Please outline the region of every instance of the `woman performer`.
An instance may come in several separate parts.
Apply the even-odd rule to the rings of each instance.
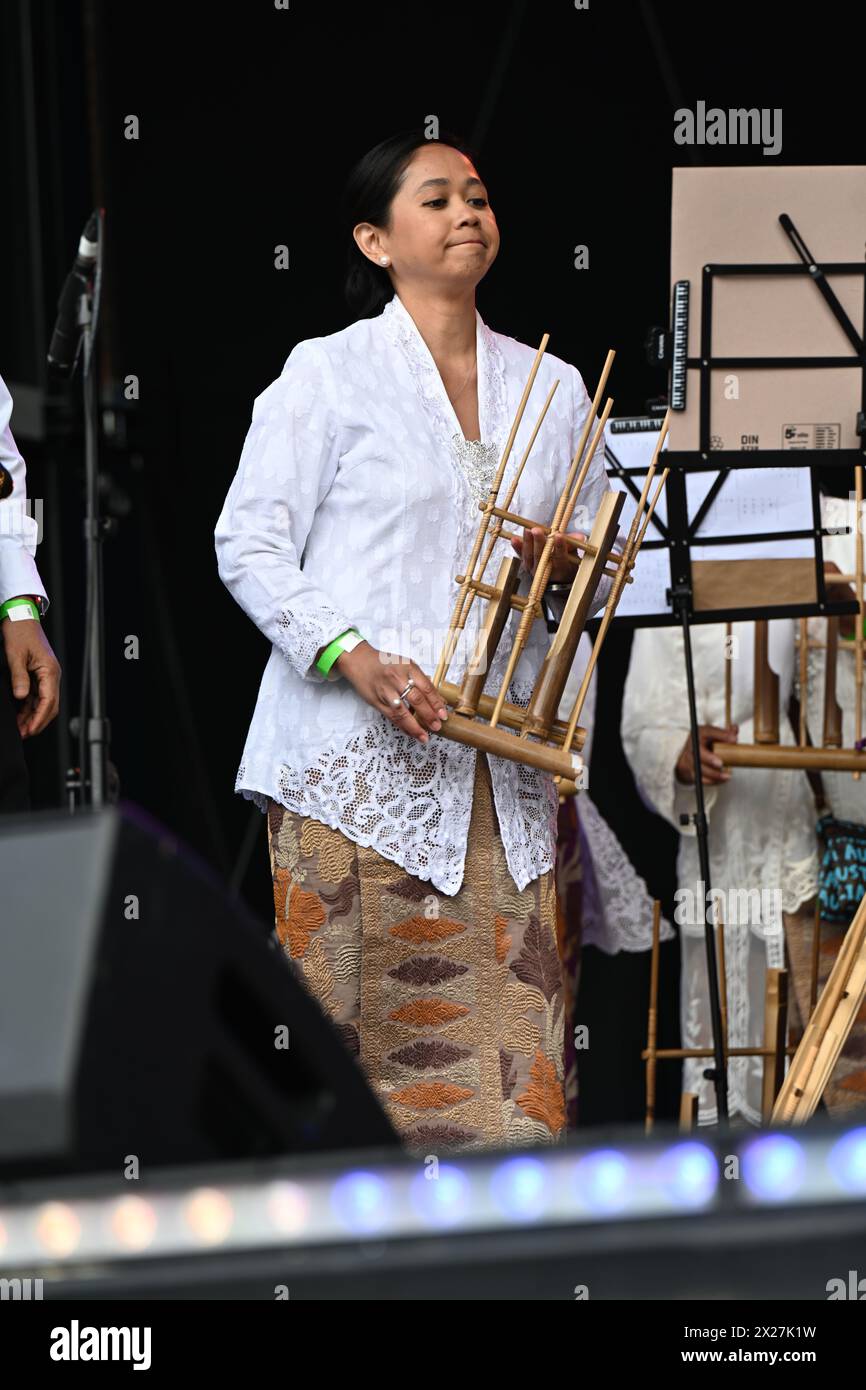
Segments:
[[[346,295],[355,320],[341,331],[297,343],[278,378],[255,401],[252,424],[215,533],[220,577],[272,645],[235,787],[267,813],[277,935],[308,987],[334,1021],[410,1149],[553,1143],[564,1131],[562,978],[557,952],[554,867],[558,797],[551,775],[437,736],[448,711],[431,680],[479,523],[479,500],[486,498],[537,352],[488,328],[475,307],[475,289],[499,253],[499,232],[483,181],[460,139],[432,141],[413,133],[390,138],[363,156],[349,178],[345,208],[350,240]],[[546,353],[503,478],[507,488],[553,380],[561,379],[512,503],[523,515],[551,518],[591,405],[577,368]],[[525,706],[548,641],[538,621],[509,684],[507,699]],[[524,594],[545,538],[539,530],[497,542],[484,577],[492,583],[504,555],[522,554]],[[588,526],[607,487],[600,448],[587,474],[578,524]],[[447,678],[459,683],[474,646],[484,604],[474,602]],[[501,682],[519,616],[513,611],[487,678],[488,691]],[[565,583],[575,574],[571,553],[559,542],[550,581]]]

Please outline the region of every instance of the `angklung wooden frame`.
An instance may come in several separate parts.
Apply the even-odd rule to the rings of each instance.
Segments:
[[[647,501],[670,418],[665,417],[636,512],[621,553],[613,549],[625,493],[611,491],[604,496],[586,542],[575,541],[565,534],[614,402],[608,398],[589,446],[587,442],[615,355],[609,351],[566,481],[549,523],[528,518],[511,510],[512,499],[559,382],[554,381],[502,503],[498,500],[504,474],[550,335],[543,336],[486,501],[479,502],[482,516],[465,572],[454,577],[460,589],[433,679],[449,710],[438,735],[486,752],[547,771],[555,777],[561,795],[573,794],[583,765],[579,752],[587,733],[577,725],[604,638],[626,584],[668,474],[663,470],[651,500]],[[561,621],[546,653],[526,709],[506,700],[508,687],[535,620],[542,618],[542,598],[550,577],[555,543],[560,536],[581,557]],[[505,524],[544,530],[546,538],[527,596],[517,595],[521,566],[517,556],[503,558],[493,585],[483,579],[497,539],[515,537]],[[586,671],[567,722],[556,716],[597,586],[603,574],[612,577],[613,582]],[[461,685],[447,680],[450,662],[476,596],[487,602],[487,611]],[[513,608],[522,613],[500,687],[495,695],[484,693],[485,679]]]
[[[854,584],[858,608],[854,641],[839,643],[838,617],[826,617],[826,642],[816,642],[808,636],[807,620],[801,618],[798,631],[799,651],[799,725],[796,744],[783,744],[780,739],[778,677],[769,664],[767,653],[767,620],[755,621],[754,686],[754,742],[750,744],[713,743],[713,751],[726,766],[827,771],[851,771],[857,780],[866,768],[866,749],[863,738],[863,691],[866,644],[864,637],[864,546],[862,514],[864,495],[864,467],[859,465],[855,470],[857,532],[855,540],[855,571],[851,574],[825,573],[825,582],[832,578],[835,586]],[[853,657],[855,678],[854,747],[842,747],[842,719],[836,696],[836,676],[840,649]],[[808,650],[825,649],[824,702],[820,744],[812,742],[807,724],[808,686]],[[731,693],[730,664],[727,665],[725,688],[726,722],[730,725]]]
[[[797,1048],[788,1042],[788,970],[781,968],[768,968],[765,979],[764,1010],[764,1040],[762,1045],[728,1047],[727,988],[724,934],[724,924],[719,917],[716,923],[716,947],[719,977],[722,1029],[722,1044],[725,1066],[731,1057],[758,1057],[762,1059],[762,1122],[769,1124],[784,1083],[786,1059],[796,1056]],[[712,1061],[715,1054],[713,1046],[685,1048],[658,1048],[658,1006],[659,994],[661,902],[657,899],[654,903],[647,1037],[647,1047],[640,1053],[645,1065],[646,1091],[645,1133],[652,1133],[655,1124],[657,1067],[660,1061],[694,1059]],[[678,1125],[683,1132],[693,1130],[699,1123],[699,1096],[694,1092],[682,1091]]]
[[[813,1010],[799,1046],[777,1095],[772,1114],[773,1124],[801,1124],[811,1118],[831,1077],[836,1064],[866,996],[866,898],[864,896],[845,935],[832,970],[819,999]]]

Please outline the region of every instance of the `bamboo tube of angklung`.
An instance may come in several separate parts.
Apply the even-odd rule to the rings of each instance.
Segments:
[[[666,467],[657,483],[656,490],[635,541],[634,550],[635,554],[640,550],[661,493],[666,483],[670,470]],[[634,556],[630,563],[632,567],[635,563]]]
[[[560,383],[558,378],[553,384],[530,436],[529,440],[512,479],[502,508],[495,505],[491,506],[491,497],[479,503],[480,511],[487,513],[488,531],[488,542],[486,551],[479,567],[480,576],[484,575],[496,544],[500,536],[511,539],[511,534],[504,532],[502,521],[503,510],[509,508],[535,440],[551,403],[553,397]],[[478,580],[472,580],[473,569],[470,565],[469,573],[471,590],[465,603],[461,602],[458,607],[456,620],[460,628],[464,627],[476,593],[482,592]],[[463,584],[466,576],[457,576],[457,584]],[[495,523],[489,528],[490,517],[496,517]],[[492,502],[499,500],[494,497]]]
[[[681,1095],[679,1115],[679,1132],[691,1132],[697,1127],[699,1116],[699,1099],[698,1094],[684,1091]]]
[[[573,738],[577,723],[600,652],[603,640],[615,612],[622,586],[622,577],[626,571],[626,567],[633,564],[638,552],[635,543],[638,520],[645,505],[650,485],[654,476],[659,455],[669,426],[670,410],[665,415],[650,465],[623,551],[623,560],[620,565],[618,576],[614,581],[608,600],[571,713],[569,724],[568,739]],[[647,519],[648,525],[668,474],[665,468],[649,509]],[[645,534],[646,524],[640,533]]]
[[[783,1082],[786,1051],[788,1011],[788,978],[786,969],[772,968],[767,970],[765,982],[764,1043],[770,1055],[765,1057],[762,1080],[762,1118],[765,1124],[769,1124],[776,1098]]]
[[[500,723],[517,731],[522,730],[525,714],[525,708],[510,703],[506,703],[500,716]],[[448,703],[455,706],[460,697],[460,687],[445,679],[439,688]],[[478,700],[478,711],[484,719],[489,719],[495,702],[493,695],[482,694]],[[567,727],[566,722],[557,718],[553,721],[551,737],[559,740],[560,747],[564,744]],[[586,729],[577,729],[572,748],[579,751],[584,745],[586,737]]]
[[[562,748],[539,742],[531,742],[516,738],[502,727],[491,727],[473,717],[468,717],[452,712],[436,734],[436,738],[442,738],[537,769],[568,782],[575,782],[583,766],[579,756]]]
[[[501,636],[512,610],[511,602],[519,580],[519,563],[516,556],[505,557],[501,561],[495,584],[496,597],[489,601],[474,652],[465,673],[456,712],[463,715],[476,715],[478,699],[481,694]]]
[[[806,618],[801,618],[799,629],[799,704],[800,708],[799,727],[799,743],[805,747],[807,740],[808,664],[808,622]]]
[[[790,745],[756,744],[732,744],[716,740],[712,745],[712,751],[727,767],[745,767],[843,772],[866,771],[866,751],[842,748]]]
[[[598,429],[583,463],[581,462],[592,422],[596,417],[598,406],[606,386],[607,380],[616,354],[611,348],[608,352],[598,385],[587,415],[576,450],[555,513],[551,528],[553,530],[564,529],[563,516],[567,513],[569,518],[597,447]],[[574,490],[573,498],[569,494],[579,467],[580,471]],[[613,402],[610,401],[604,419],[605,423]]]
[[[541,530],[546,536],[553,528],[496,506],[493,510],[493,515],[513,524]],[[581,540],[566,534],[560,533],[560,538],[567,550],[575,552],[578,561],[585,555],[593,558],[598,549],[587,541]],[[621,555],[613,549],[608,554],[608,562],[616,567],[621,560]],[[507,531],[503,528],[497,533],[507,540],[521,540],[517,533]],[[612,577],[617,572],[615,567],[604,571]],[[484,593],[476,580],[475,586],[478,591]],[[463,576],[457,575],[457,582],[462,584]],[[633,582],[630,575],[627,582]],[[478,505],[483,508],[484,503]]]
[[[560,537],[568,549],[572,549],[577,552],[580,559],[580,551],[593,558],[597,552],[597,547],[589,545],[585,546],[569,537],[560,533]],[[493,589],[495,586],[485,585],[475,579],[470,586],[483,596],[486,589]],[[527,600],[520,596],[514,596],[512,607],[523,609],[527,606]],[[505,540],[520,539],[516,534],[503,529],[500,533]],[[612,568],[603,570],[604,576],[615,577],[618,568]],[[626,579],[627,583],[633,583],[633,577],[629,574]],[[460,575],[456,577],[458,583],[462,583],[464,576]],[[608,563],[612,562],[613,552],[608,555]],[[547,531],[549,528],[539,528]]]
[[[729,620],[726,624],[725,641],[724,693],[725,705],[725,727],[730,728],[732,720],[732,624]]]
[[[532,520],[504,507],[493,507],[493,515],[520,526],[539,529],[546,535],[555,528]],[[567,549],[572,550],[579,554],[586,554],[592,556],[596,553],[596,548],[586,540],[580,540],[564,534],[562,540]],[[622,557],[618,551],[611,550],[609,560],[618,564]],[[483,510],[485,505],[482,501],[478,508]]]
[[[656,1085],[656,1057],[660,948],[660,929],[661,903],[656,899],[653,909],[650,997],[648,1016],[646,1062],[646,1103],[645,1132],[650,1133],[653,1128],[655,1113]]]
[[[596,417],[599,402],[605,388],[615,355],[614,350],[609,350],[596,390],[587,415],[541,556],[531,583],[526,608],[518,628],[491,722],[493,727],[498,720],[512,674],[525,644],[532,623],[540,611],[540,596],[547,584],[551,566],[552,534],[561,528],[564,514],[570,518],[578,493],[595,452],[613,403],[608,401],[580,472],[573,500],[568,508],[568,495],[585,450],[592,422]],[[510,506],[514,488],[509,491],[506,505]]]
[[[520,656],[525,647],[532,625],[540,610],[540,599],[547,585],[552,564],[552,554],[555,543],[555,537],[566,514],[567,504],[564,491],[555,515],[553,526],[545,541],[540,558],[532,578],[528,597],[531,601],[523,613],[514,638],[490,726],[495,727],[511,679]],[[589,448],[588,461],[592,459],[600,441],[613,404],[612,398],[608,399]],[[574,462],[569,474],[569,479],[574,475]],[[581,473],[585,478],[585,468]]]
[[[485,573],[497,541],[500,536],[511,539],[503,530],[501,514],[504,509],[509,509],[515,492],[543,421],[560,382],[557,378],[553,384],[540,413],[523,454],[512,478],[502,508],[493,506],[490,510],[492,516],[497,518],[489,533],[487,550],[480,564],[480,575]],[[464,613],[461,609],[463,623],[471,608],[474,595],[470,594]],[[489,507],[490,498],[485,502],[478,503],[483,512]],[[457,582],[462,583],[462,579],[458,575]],[[475,589],[480,592],[476,582]]]
[[[597,554],[582,563],[570,590],[557,630],[544,655],[528,704],[521,739],[533,736],[546,740],[549,736],[552,723],[560,704],[604,564],[604,555],[617,535],[619,518],[625,499],[624,491],[607,490],[602,497],[590,532]]]
[[[768,658],[768,623],[765,619],[755,621],[754,636],[754,736],[757,744],[779,744],[779,678],[770,666]]]
[[[496,503],[505,468],[549,338],[549,334],[544,334],[510,429],[497,472],[491,485],[486,508],[480,524],[469,562],[466,568],[466,579],[463,584],[433,679],[433,684],[437,687],[447,672],[455,647],[467,594],[471,593],[468,580],[475,577],[474,569],[491,517],[491,508]]]
[[[836,697],[838,652],[838,619],[831,617],[826,620],[827,634],[824,679],[823,712],[823,728],[822,743],[825,748],[839,748],[842,744],[842,712]]]

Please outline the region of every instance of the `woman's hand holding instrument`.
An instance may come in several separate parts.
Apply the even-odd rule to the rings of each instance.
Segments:
[[[429,742],[429,731],[436,732],[441,728],[441,722],[448,717],[446,703],[430,679],[416,663],[399,655],[380,651],[364,640],[348,652],[341,653],[336,664],[340,674],[346,678],[365,701],[406,733],[424,743]]]

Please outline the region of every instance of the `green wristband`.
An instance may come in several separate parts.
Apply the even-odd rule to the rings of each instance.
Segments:
[[[354,633],[362,640],[361,635],[354,627],[343,632],[325,648],[316,664],[316,668],[322,675],[327,677],[332,666],[345,649],[344,640],[350,633]]]
[[[38,606],[30,598],[12,598],[0,605],[0,622],[8,617],[13,621],[20,621],[25,615],[13,614],[13,610],[22,609],[27,610],[26,617],[41,621],[41,617]]]

